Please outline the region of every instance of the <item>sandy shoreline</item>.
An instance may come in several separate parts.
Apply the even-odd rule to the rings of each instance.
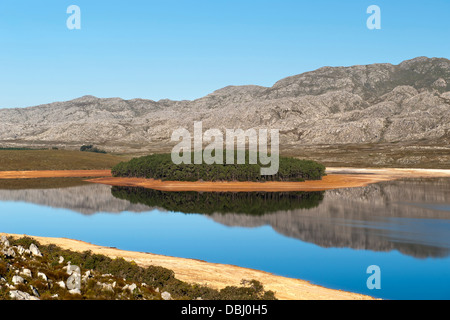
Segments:
[[[257,191],[276,192],[299,191],[321,191],[339,188],[354,187],[364,186],[371,183],[389,180],[389,177],[381,176],[373,176],[365,174],[352,175],[344,174],[331,174],[322,178],[322,180],[313,180],[302,182],[202,182],[166,181],[138,178],[127,178],[113,177],[101,178],[86,180],[90,182],[116,186],[140,187],[153,189],[163,191],[188,191],[211,192],[253,192]]]
[[[254,279],[259,281],[264,284],[266,290],[273,290],[276,294],[277,298],[283,300],[372,300],[372,297],[360,294],[327,288],[312,284],[307,281],[279,276],[267,272],[245,268],[232,265],[212,263],[199,260],[166,256],[148,253],[126,251],[108,247],[104,247],[77,240],[62,238],[55,238],[30,236],[38,241],[43,245],[54,244],[59,246],[64,249],[68,249],[80,252],[90,250],[94,253],[101,254],[114,258],[121,257],[127,260],[133,260],[139,265],[144,267],[151,265],[161,266],[173,270],[177,278],[183,281],[194,283],[206,284],[214,288],[222,288],[233,285],[239,286],[242,279]],[[2,235],[17,237],[24,237],[21,235],[0,233]]]
[[[360,187],[367,186],[368,184],[405,178],[421,178],[444,177],[450,177],[450,170],[416,169],[365,169],[343,168],[327,168],[328,175],[319,180],[310,180],[303,182],[266,182],[262,183],[258,182],[194,182],[166,181],[138,178],[107,177],[87,180],[86,181],[114,186],[124,186],[150,188],[162,191],[174,191],[229,192],[251,192],[258,191],[275,192],[298,191],[322,191],[341,188]]]
[[[165,181],[151,179],[112,177],[110,170],[56,170],[52,171],[48,170],[44,171],[0,171],[0,179],[19,179],[42,178],[66,178],[70,177],[91,178],[85,181],[114,186],[125,186],[149,188],[164,191],[168,191],[231,192],[247,192],[258,191],[275,192],[298,191],[321,191],[341,188],[360,187],[367,186],[368,184],[405,178],[419,178],[450,177],[450,170],[446,169],[421,169],[369,168],[330,168],[327,168],[327,175],[320,180],[310,180],[303,182],[201,182]]]
[[[68,178],[77,177],[81,178],[96,177],[106,177],[111,176],[111,170],[35,170],[33,171],[0,171],[0,179],[20,179],[43,178]]]

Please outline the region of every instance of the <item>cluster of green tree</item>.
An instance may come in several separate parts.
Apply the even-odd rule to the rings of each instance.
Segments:
[[[191,164],[175,164],[172,160],[171,154],[156,154],[132,159],[128,162],[122,162],[112,168],[112,174],[116,177],[140,177],[158,179],[165,181],[255,181],[259,182],[270,181],[293,181],[320,180],[325,174],[325,166],[314,161],[283,157],[279,157],[279,169],[277,174],[273,175],[261,175],[261,168],[265,166],[258,161],[256,164],[249,164],[249,152],[246,151],[245,164],[237,164],[237,153],[235,153],[235,159],[234,164],[207,164],[204,162],[201,164],[194,164],[194,153],[191,154]],[[255,159],[260,159],[259,154]]]
[[[106,154],[107,152],[103,150],[97,148],[92,145],[83,145],[82,147],[81,145],[80,151],[85,152],[90,152]]]
[[[213,213],[232,213],[254,215],[261,215],[279,211],[299,209],[308,209],[318,206],[324,197],[324,192],[214,192],[169,192],[143,188],[133,187],[120,187],[114,186],[111,190],[113,196],[120,199],[127,200],[133,203],[143,204],[152,207],[159,207],[170,211],[186,213],[212,214]]]

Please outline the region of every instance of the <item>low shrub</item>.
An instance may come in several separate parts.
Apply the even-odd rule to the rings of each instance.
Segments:
[[[92,145],[84,145],[80,147],[80,151],[85,152],[90,152],[106,154],[107,152],[103,150],[97,148]]]
[[[118,258],[113,259],[104,255],[94,254],[90,251],[78,252],[63,249],[53,244],[45,246],[33,239],[28,237],[17,239],[10,237],[9,241],[12,246],[20,245],[27,247],[32,243],[38,246],[43,256],[42,258],[23,261],[10,262],[10,266],[0,257],[0,274],[10,281],[13,265],[16,270],[28,268],[35,274],[42,272],[54,283],[51,289],[47,283],[39,278],[34,277],[25,285],[18,285],[19,290],[26,292],[32,284],[41,293],[41,299],[54,299],[53,295],[57,294],[59,299],[102,299],[106,300],[113,299],[141,299],[145,293],[146,299],[161,299],[160,292],[168,291],[174,299],[184,300],[201,298],[207,300],[234,300],[238,299],[251,300],[275,300],[275,294],[271,291],[265,291],[263,286],[260,282],[253,280],[249,281],[243,280],[241,288],[232,286],[217,290],[203,285],[186,283],[176,278],[173,271],[159,266],[142,267],[133,262]],[[80,267],[82,271],[91,270],[104,281],[114,281],[118,286],[122,287],[126,284],[134,283],[138,284],[139,291],[134,292],[124,291],[108,291],[97,285],[98,277],[87,281],[82,288],[81,295],[71,294],[65,289],[59,287],[55,282],[67,280],[68,274],[63,268],[63,264],[58,263],[60,255],[64,258],[65,264],[69,261],[74,265]],[[0,289],[0,299],[8,299],[9,295]],[[106,279],[103,275],[109,275]],[[148,285],[143,287],[142,283]]]

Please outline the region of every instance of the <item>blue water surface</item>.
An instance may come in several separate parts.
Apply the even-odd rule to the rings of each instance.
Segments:
[[[207,216],[155,210],[137,213],[133,212],[124,212],[117,214],[102,212],[92,215],[85,215],[67,209],[55,208],[18,201],[0,201],[1,232],[40,236],[73,238],[104,246],[116,247],[120,249],[199,259],[211,262],[230,264],[267,271],[280,275],[307,280],[328,287],[356,292],[387,299],[450,299],[450,259],[448,253],[438,257],[415,257],[395,250],[387,251],[380,251],[361,249],[324,247],[280,234],[269,225],[250,227],[226,226],[216,222]],[[437,230],[445,239],[437,241],[445,253],[449,247],[450,221],[442,219],[426,219],[396,218],[417,228],[424,228],[430,237],[431,243],[436,242],[430,234]],[[366,283],[368,276],[366,270],[369,265],[378,265],[381,269],[381,289],[368,290]],[[400,224],[384,219],[383,224],[375,225],[385,232],[390,226],[394,228]],[[403,241],[400,237],[391,241]],[[400,235],[402,230],[397,230]]]

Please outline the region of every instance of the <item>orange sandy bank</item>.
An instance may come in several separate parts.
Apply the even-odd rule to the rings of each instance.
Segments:
[[[111,176],[111,170],[40,170],[38,171],[0,171],[0,179],[18,179],[41,178],[54,178],[85,177],[106,177]]]
[[[43,245],[54,244],[62,248],[82,252],[90,249],[93,253],[102,254],[113,258],[120,257],[130,261],[133,260],[139,265],[145,267],[151,265],[161,266],[173,270],[177,278],[185,282],[206,284],[214,288],[223,288],[227,286],[239,286],[242,279],[254,279],[263,283],[266,290],[273,290],[276,294],[277,298],[283,300],[366,300],[374,298],[363,295],[344,291],[325,288],[321,286],[315,285],[303,280],[288,278],[261,271],[230,265],[204,262],[205,261],[159,255],[148,253],[125,251],[112,248],[99,246],[80,241],[63,238],[55,238],[37,237],[31,236]],[[21,237],[23,235],[18,235],[4,234],[8,236]]]
[[[256,182],[196,182],[166,181],[138,178],[131,178],[111,177],[87,180],[90,182],[118,186],[128,186],[149,188],[164,191],[199,191],[222,192],[226,191],[235,192],[242,192],[263,191],[272,192],[295,191],[321,191],[340,188],[361,187],[373,183],[398,179],[403,178],[415,178],[446,177],[450,177],[450,170],[401,169],[364,169],[342,168],[327,168],[328,175],[319,180],[311,180],[303,182],[266,182],[262,183]]]
[[[266,182],[262,183],[254,182],[192,182],[166,181],[138,178],[121,178],[112,177],[110,170],[63,170],[31,171],[0,171],[0,179],[56,178],[73,177],[103,177],[101,178],[86,180],[90,182],[116,186],[129,186],[149,188],[164,191],[201,191],[222,192],[226,191],[237,192],[265,191],[270,192],[295,191],[320,191],[340,188],[359,187],[374,183],[404,178],[417,178],[450,177],[450,170],[440,169],[398,169],[384,168],[380,169],[340,168],[327,168],[328,175],[321,180],[311,180],[303,182]]]
[[[105,184],[115,186],[128,186],[149,188],[164,191],[198,191],[221,192],[225,191],[234,192],[246,192],[263,191],[272,192],[295,191],[316,191],[327,190],[337,188],[354,187],[363,186],[367,184],[382,181],[389,180],[389,177],[380,176],[374,177],[370,175],[359,175],[333,174],[324,177],[320,180],[300,182],[266,182],[262,183],[256,182],[195,182],[173,181],[166,181],[138,178],[122,178],[111,177],[94,179],[88,180],[89,182]]]

